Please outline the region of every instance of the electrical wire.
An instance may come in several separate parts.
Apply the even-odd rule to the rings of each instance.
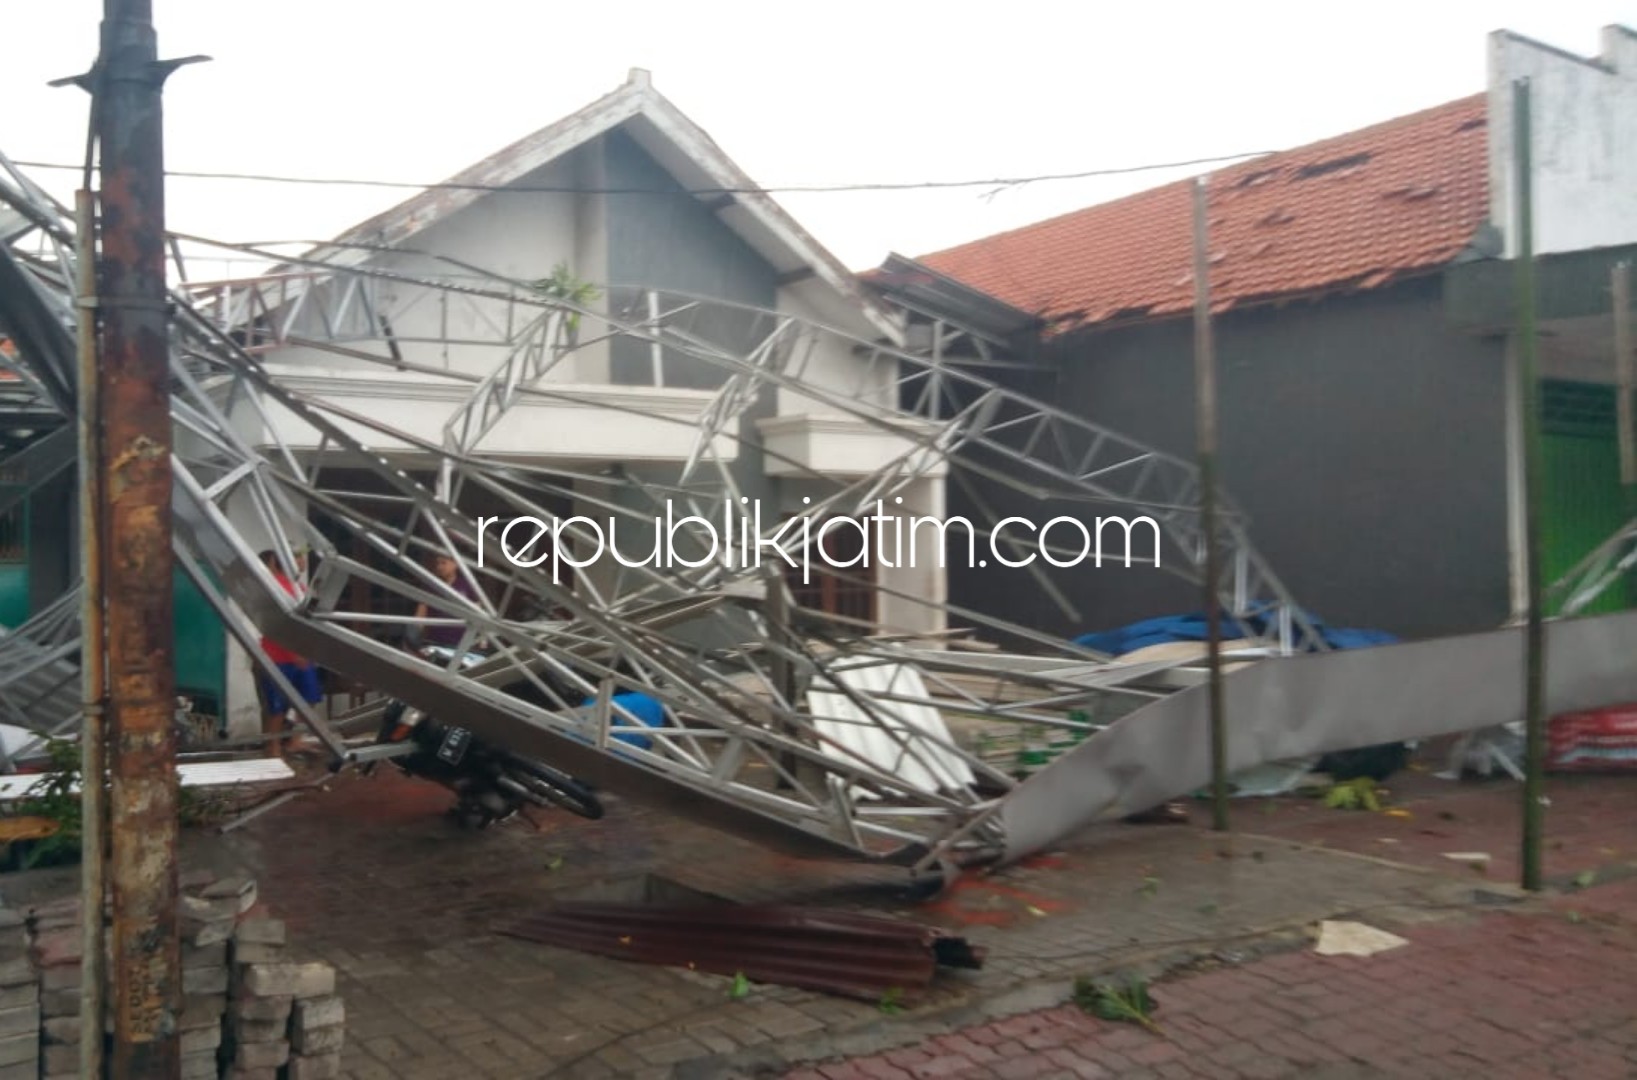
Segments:
[[[472,183],[449,181],[433,183],[347,178],[330,178],[251,173],[167,170],[166,177],[177,178],[331,186],[553,194],[643,195],[763,195],[781,193],[828,193],[950,190],[972,188],[1008,189],[1033,184],[1125,175],[1222,163],[1266,155],[1275,151],[1250,151],[1241,153],[1184,160],[1026,176],[960,180],[730,187],[621,188],[572,185],[515,185]],[[83,164],[70,165],[50,162],[18,161],[19,166],[50,170],[83,170]]]

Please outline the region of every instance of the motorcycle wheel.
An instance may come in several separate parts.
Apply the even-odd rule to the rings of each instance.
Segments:
[[[507,777],[521,788],[526,797],[542,806],[556,805],[586,819],[597,820],[604,816],[604,808],[592,791],[567,775],[535,761],[514,758],[506,764]]]

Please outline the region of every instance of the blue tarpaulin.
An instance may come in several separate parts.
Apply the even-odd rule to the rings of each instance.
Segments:
[[[629,714],[646,727],[655,728],[666,726],[666,718],[663,706],[656,698],[637,692],[627,692],[613,695],[611,701],[626,710]],[[652,740],[646,736],[634,732],[614,733],[611,738],[645,750],[651,748]],[[582,704],[589,707],[596,705],[596,697],[587,697]],[[626,716],[616,713],[613,720],[617,724],[626,723]]]
[[[1075,644],[1113,656],[1121,656],[1152,645],[1182,641],[1203,642],[1207,640],[1206,618],[1202,612],[1149,619],[1107,631],[1084,634],[1074,639]],[[1331,628],[1309,617],[1309,622],[1324,642],[1334,649],[1350,649],[1397,642],[1397,636],[1383,631],[1361,629]],[[1261,612],[1237,618],[1224,616],[1221,622],[1223,640],[1229,640],[1269,633],[1272,628],[1273,618]]]

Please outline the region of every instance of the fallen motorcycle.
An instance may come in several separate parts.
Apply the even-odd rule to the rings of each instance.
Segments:
[[[582,782],[541,762],[521,756],[478,739],[471,730],[443,722],[396,699],[385,708],[375,746],[406,748],[406,752],[388,757],[406,775],[435,782],[452,791],[458,799],[451,813],[465,826],[480,829],[513,815],[526,806],[559,807],[591,820],[602,818],[605,810],[592,790]],[[425,658],[447,665],[454,651],[441,646],[427,646],[418,651]],[[466,653],[460,665],[463,671],[486,659],[479,653]]]

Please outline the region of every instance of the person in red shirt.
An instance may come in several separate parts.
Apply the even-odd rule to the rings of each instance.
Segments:
[[[307,704],[318,704],[323,698],[316,664],[265,636],[261,640],[261,648]],[[284,746],[281,737],[289,725],[288,714],[294,706],[280,687],[264,673],[259,677],[267,711],[264,717],[265,754],[270,757],[282,757]],[[290,596],[300,598],[303,587],[285,576],[273,551],[266,550],[259,553],[259,557],[278,583]],[[304,557],[299,551],[295,556],[295,568],[299,576],[305,572]]]

